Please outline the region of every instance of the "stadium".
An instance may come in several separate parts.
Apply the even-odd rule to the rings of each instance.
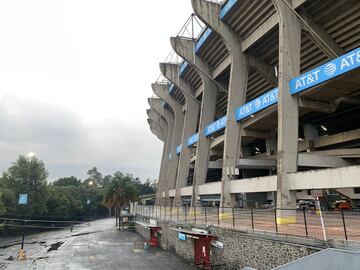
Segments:
[[[303,0],[253,0],[249,1],[231,0],[220,3],[216,1],[192,0],[194,13],[184,27],[191,27],[198,20],[203,27],[198,35],[178,35],[170,38],[171,47],[181,61],[166,61],[159,64],[162,78],[151,85],[154,96],[149,98],[148,123],[153,134],[163,142],[163,149],[155,205],[169,207],[190,206],[194,207],[217,206],[221,208],[262,208],[272,206],[276,211],[275,218],[277,224],[296,223],[297,213],[291,210],[319,198],[324,209],[337,208],[338,202],[348,202],[342,207],[357,209],[360,198],[360,47],[360,2],[356,0],[339,1]],[[227,219],[228,212],[219,211],[220,219]]]

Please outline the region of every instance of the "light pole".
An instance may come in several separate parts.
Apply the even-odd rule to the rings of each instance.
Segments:
[[[93,214],[91,210],[91,205],[92,201],[96,201],[93,197],[91,193],[91,189],[94,185],[95,187],[95,182],[92,180],[90,180],[87,184],[87,185],[89,188],[88,193],[89,191],[89,197],[88,195],[87,201],[86,203],[88,207],[88,211],[87,211],[89,216],[88,217],[88,218],[90,221],[93,217],[90,215]],[[96,204],[93,205],[96,207]],[[95,197],[96,199],[96,196]]]
[[[31,167],[32,160],[35,156],[35,154],[34,152],[30,152],[26,154],[26,156],[28,163],[27,173],[26,180],[26,187],[25,191],[26,197],[26,201],[24,211],[23,220],[22,239],[21,244],[21,248],[19,252],[18,259],[21,260],[25,260],[26,258],[26,254],[24,250],[25,230],[26,221],[27,215],[28,205],[28,201],[29,183],[30,179]]]

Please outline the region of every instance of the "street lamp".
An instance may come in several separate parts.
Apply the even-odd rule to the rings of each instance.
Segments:
[[[26,179],[26,194],[22,194],[22,195],[26,195],[26,199],[24,211],[23,222],[22,239],[21,244],[21,248],[19,252],[18,259],[21,260],[25,260],[26,258],[26,254],[24,250],[25,230],[26,220],[27,216],[28,204],[28,193],[30,177],[31,167],[31,163],[32,159],[36,156],[34,152],[30,152],[26,154],[26,157],[29,163],[28,165],[28,169]]]

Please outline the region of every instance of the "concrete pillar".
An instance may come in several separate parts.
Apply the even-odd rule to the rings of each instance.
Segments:
[[[228,174],[236,165],[241,152],[241,129],[239,124],[235,120],[234,110],[245,103],[248,75],[248,65],[247,58],[242,52],[240,36],[231,29],[219,19],[220,5],[215,3],[204,0],[192,0],[192,5],[197,16],[206,24],[220,35],[229,52],[231,63],[230,77],[228,93],[227,116],[227,120],[225,133],[222,180],[221,199],[220,207],[231,207],[235,206],[235,196],[230,193],[230,182],[231,178]]]
[[[165,119],[168,124],[168,132],[166,140],[165,149],[165,155],[163,156],[163,160],[162,169],[159,176],[159,182],[158,186],[159,188],[159,192],[157,192],[157,195],[156,202],[159,206],[165,204],[166,200],[166,194],[168,197],[167,177],[169,166],[169,155],[171,151],[173,137],[174,119],[174,113],[170,110],[163,108],[163,106],[159,106],[159,102],[152,102],[154,106],[154,110],[165,118]],[[164,191],[165,193],[165,198],[163,195]]]
[[[213,122],[215,118],[218,87],[215,82],[211,81],[213,71],[211,67],[194,53],[194,41],[192,40],[180,37],[173,37],[170,41],[175,52],[186,60],[197,72],[202,80],[203,86],[202,102],[200,111],[199,134],[199,138],[196,150],[196,157],[194,175],[192,201],[192,205],[199,206],[201,201],[197,200],[199,194],[198,186],[206,182],[209,160],[211,139],[210,137],[206,137],[204,131],[206,126]]]
[[[168,170],[166,179],[167,187],[165,192],[167,200],[165,205],[170,206],[169,191],[170,190],[175,188],[176,182],[177,173],[178,169],[179,157],[176,153],[176,147],[181,144],[183,126],[184,124],[184,116],[181,105],[173,98],[169,95],[168,88],[166,84],[155,83],[151,85],[154,93],[168,104],[174,112],[175,122],[173,129],[173,133],[172,144],[171,148],[169,152],[171,152],[171,159],[168,166]]]
[[[311,151],[314,150],[314,146],[313,145],[314,140],[318,138],[318,129],[314,126],[309,124],[305,124],[303,128],[304,132],[304,138],[307,144],[307,151]]]
[[[173,110],[175,115],[173,116],[174,118],[173,138],[172,141],[171,148],[169,152],[171,158],[169,162],[168,170],[166,179],[167,185],[166,189],[165,190],[165,199],[164,204],[167,205],[169,204],[169,190],[174,188],[174,187],[176,176],[177,167],[178,159],[176,155],[175,149],[178,144],[179,144],[181,140],[181,136],[179,135],[178,134],[177,130],[182,130],[183,123],[183,119],[181,111],[180,112],[179,116],[177,118],[177,111]],[[160,112],[164,111],[163,105],[162,107],[163,102],[161,99],[157,98],[149,98],[149,105],[157,111]]]
[[[162,155],[157,186],[156,194],[155,205],[159,205],[162,200],[162,196],[164,189],[164,180],[165,182],[164,175],[165,171],[167,172],[168,157],[167,154],[167,138],[169,138],[169,134],[168,133],[169,129],[166,121],[166,134],[161,134],[161,131],[158,130],[162,128],[159,126],[159,122],[154,122],[152,119],[153,117],[149,115],[151,114],[148,109],[147,111],[149,116],[148,122],[150,126],[151,131],[156,135],[156,133],[160,140],[162,140],[164,144],[163,147]]]
[[[197,129],[197,125],[200,106],[199,102],[195,98],[194,91],[189,84],[179,77],[179,65],[175,64],[167,63],[161,63],[160,66],[161,71],[165,78],[166,78],[176,85],[180,90],[184,94],[186,102],[186,107],[184,125],[182,136],[182,150],[181,150],[177,177],[176,182],[174,206],[180,206],[181,204],[180,188],[186,186],[187,178],[190,167],[191,153],[191,149],[187,147],[187,139],[195,133]]]
[[[293,78],[299,75],[300,71],[301,25],[295,14],[291,10],[282,0],[272,0],[275,6],[279,19],[279,79],[278,124],[278,138],[277,161],[277,208],[296,209],[296,192],[289,190],[289,185],[288,174],[297,171],[298,145],[298,96],[291,96],[289,89],[289,81]],[[296,212],[287,210],[277,210],[277,224],[286,224],[296,222]]]
[[[174,119],[173,121],[173,113],[169,111],[164,113],[168,116],[165,118],[159,113],[153,109],[147,110],[147,112],[149,119],[153,121],[153,126],[156,130],[156,124],[162,131],[162,140],[164,144],[161,162],[158,181],[157,187],[156,198],[155,204],[158,205],[163,204],[163,192],[167,193],[166,192],[167,188],[166,178],[168,170],[169,158],[168,152],[171,147],[173,132]],[[171,128],[170,130],[169,127],[168,121],[170,122]],[[166,120],[167,117],[170,120]]]

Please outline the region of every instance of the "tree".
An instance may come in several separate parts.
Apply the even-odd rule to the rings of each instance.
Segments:
[[[98,171],[96,167],[92,167],[94,168],[88,170],[87,174],[89,175],[89,180],[94,180],[98,186],[102,186],[103,185],[103,181],[102,174],[99,172]]]
[[[46,171],[44,163],[35,157],[34,157],[29,160],[25,156],[21,155],[13,165],[9,168],[7,172],[3,174],[2,181],[2,185],[13,191],[17,198],[21,193],[25,193],[29,194],[28,204],[28,212],[30,216],[34,214],[41,215],[47,213],[46,202],[46,189],[48,172]]]
[[[138,198],[138,191],[132,177],[129,175],[124,175],[120,172],[116,172],[113,177],[109,186],[105,193],[103,202],[106,207],[110,208],[114,208],[120,209],[125,206],[128,206],[131,201],[136,201]]]
[[[57,181],[53,182],[53,185],[56,186],[77,186],[81,185],[81,180],[80,180],[73,176],[69,177],[59,178]]]

